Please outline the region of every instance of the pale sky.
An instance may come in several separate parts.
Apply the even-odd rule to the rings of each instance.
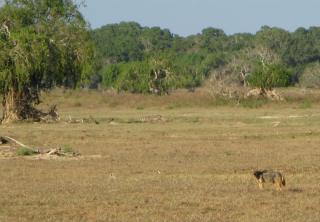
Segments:
[[[171,32],[184,36],[201,32],[202,28],[211,27],[222,28],[227,34],[231,34],[239,32],[248,32],[255,33],[262,25],[277,26],[292,31],[299,27],[320,26],[320,0],[86,0],[87,7],[81,10],[93,28],[112,23],[117,23],[123,21],[134,21],[139,23],[143,26],[159,26],[162,28],[169,28]]]
[[[249,32],[254,33],[259,30],[261,26],[266,25],[280,27],[293,32],[298,27],[320,26],[320,0],[86,0],[87,7],[80,9],[93,28],[97,28],[107,24],[116,23],[123,21],[134,21],[139,23],[143,26],[159,26],[162,28],[168,28],[172,33],[184,36],[200,33],[202,29],[208,27],[214,27],[223,29],[227,34],[231,34],[241,32]],[[5,0],[0,0],[0,4]]]

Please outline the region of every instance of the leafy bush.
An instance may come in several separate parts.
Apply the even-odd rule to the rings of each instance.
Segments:
[[[104,87],[108,88],[112,87],[119,91],[127,91],[135,93],[144,93],[149,91],[148,83],[150,78],[149,74],[150,70],[149,66],[146,62],[142,62],[136,61],[138,62],[124,63],[113,65],[109,65],[105,70],[102,75],[102,83]]]
[[[283,65],[279,64],[266,64],[258,63],[258,64],[253,71],[253,72],[247,79],[247,80],[250,85],[250,86],[265,89],[271,89],[275,87],[285,87],[290,85],[291,83],[292,72]]]
[[[151,69],[148,63],[149,62],[144,61],[142,62],[134,62],[120,65],[120,71],[117,79],[114,86],[118,91],[128,91],[134,93],[145,93],[149,92],[149,87],[150,75]]]

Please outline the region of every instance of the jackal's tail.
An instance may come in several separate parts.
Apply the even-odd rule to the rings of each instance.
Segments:
[[[286,184],[285,178],[282,176],[281,177],[281,182],[284,187]]]

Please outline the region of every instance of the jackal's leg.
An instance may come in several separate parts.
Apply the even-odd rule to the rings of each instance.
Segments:
[[[281,182],[277,183],[274,183],[276,188],[276,190],[281,191],[282,190],[281,183]]]
[[[260,189],[261,189],[265,188],[263,186],[263,182],[260,182],[259,180],[258,184]]]

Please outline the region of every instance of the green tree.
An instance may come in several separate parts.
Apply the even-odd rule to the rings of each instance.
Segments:
[[[142,34],[142,41],[144,45],[144,47],[147,52],[152,51],[164,51],[162,50],[168,49],[172,47],[173,40],[173,36],[169,30],[167,29],[162,29],[159,27],[154,27],[150,28],[145,28]]]
[[[224,32],[223,30],[210,27],[202,30],[201,40],[202,39],[201,47],[209,52],[218,52],[223,50],[224,46],[224,44],[222,43],[226,42],[227,38],[227,36]]]
[[[0,91],[3,96],[3,115],[2,122],[7,122],[30,118],[37,119],[41,112],[35,109],[34,105],[39,103],[39,94],[41,90],[50,88],[56,86],[62,86],[75,87],[84,82],[92,71],[93,45],[90,40],[87,24],[78,10],[79,5],[70,0],[6,0],[5,5],[0,8]]]
[[[291,35],[289,46],[286,52],[285,51],[285,55],[284,59],[287,64],[291,66],[297,66],[318,61],[320,58],[320,50],[319,46],[320,42],[319,38],[320,36],[320,29],[318,28],[313,28],[315,27],[308,29],[303,28],[299,28],[294,32]]]
[[[92,36],[97,46],[97,50],[98,56],[102,65],[124,62],[138,61],[143,59],[143,54],[144,46],[140,39],[143,29],[138,23],[132,22],[122,22],[118,24],[113,24],[107,25],[93,31]]]
[[[289,46],[290,42],[290,33],[287,31],[280,28],[273,27],[271,28],[267,26],[263,26],[257,33],[256,36],[256,40],[258,44],[262,45],[262,46],[274,51],[280,55],[280,56],[284,56],[285,53]]]

